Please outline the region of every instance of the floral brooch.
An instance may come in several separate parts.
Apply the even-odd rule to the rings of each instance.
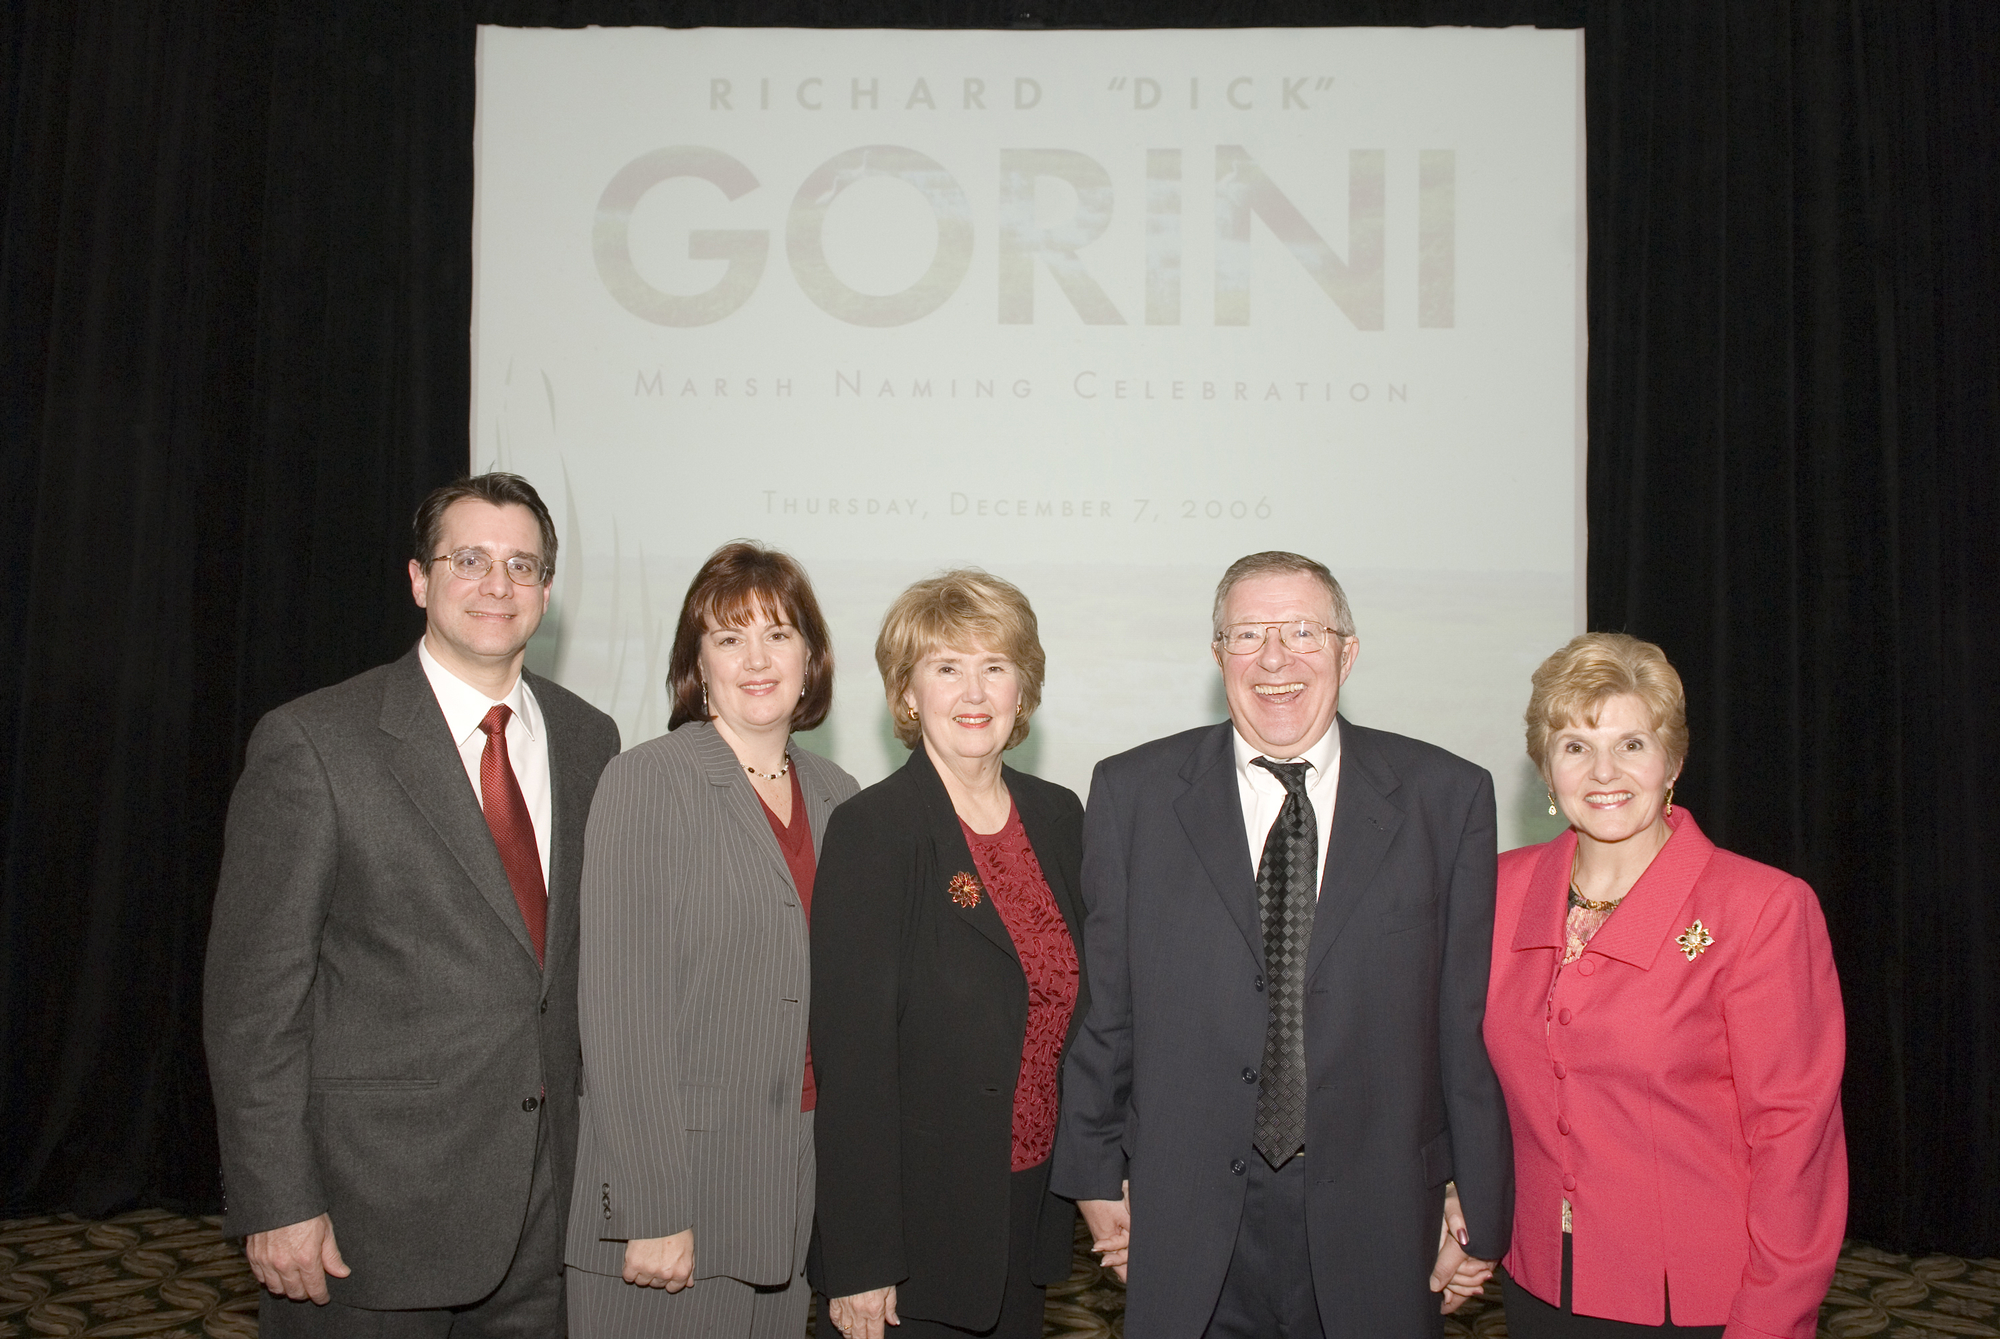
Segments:
[[[1692,961],[1709,946],[1715,942],[1713,935],[1704,925],[1701,920],[1697,919],[1674,940],[1688,961]]]
[[[961,908],[970,909],[979,905],[982,897],[982,888],[976,876],[971,873],[961,871],[953,875],[949,882],[949,891],[952,901]]]

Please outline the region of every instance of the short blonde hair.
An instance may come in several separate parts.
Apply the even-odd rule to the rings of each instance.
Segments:
[[[1594,725],[1604,702],[1630,693],[1646,704],[1652,719],[1652,728],[1668,756],[1671,768],[1678,770],[1686,755],[1689,741],[1682,681],[1658,645],[1621,633],[1583,633],[1546,659],[1532,676],[1532,694],[1525,714],[1527,753],[1546,779],[1549,769],[1550,736],[1574,724]]]
[[[1009,657],[1021,674],[1021,697],[1015,721],[1004,748],[1016,748],[1029,734],[1029,717],[1039,705],[1046,660],[1038,636],[1038,621],[1025,595],[1011,583],[975,569],[955,569],[913,584],[887,610],[874,652],[897,738],[913,750],[921,736],[920,723],[909,719],[902,702],[920,660],[941,649],[966,650],[981,646]]]

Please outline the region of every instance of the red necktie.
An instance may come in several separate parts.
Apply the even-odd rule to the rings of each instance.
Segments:
[[[513,710],[504,704],[492,707],[478,727],[487,735],[481,761],[481,790],[484,812],[520,909],[539,965],[544,956],[547,895],[537,840],[530,814],[509,758],[505,732]]]

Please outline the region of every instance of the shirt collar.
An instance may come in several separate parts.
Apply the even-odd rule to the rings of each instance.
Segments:
[[[1310,764],[1307,783],[1309,787],[1317,784],[1332,772],[1340,757],[1339,722],[1337,717],[1321,738],[1294,759],[1272,759],[1276,761],[1302,760]],[[1232,737],[1236,769],[1240,777],[1257,784],[1268,781],[1273,784],[1282,785],[1276,776],[1265,768],[1254,765],[1256,759],[1268,756],[1255,749],[1232,723]]]
[[[462,748],[469,738],[479,730],[481,723],[496,701],[454,674],[431,654],[425,641],[420,640],[418,647],[419,659],[441,709],[454,744]],[[519,674],[507,695],[497,701],[510,707],[525,729],[531,742],[540,739],[541,727],[538,705],[527,685],[525,674]]]

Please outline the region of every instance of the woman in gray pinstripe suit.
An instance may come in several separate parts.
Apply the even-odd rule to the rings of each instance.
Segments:
[[[850,1339],[916,1339],[1040,1339],[1046,1284],[1068,1277],[1075,1207],[1046,1190],[1062,1056],[1089,1002],[1082,966],[1080,879],[1082,807],[1072,791],[1002,765],[1002,752],[1022,742],[1039,699],[1044,659],[1033,613],[1019,589],[981,572],[959,570],[911,586],[887,613],[875,652],[901,741],[912,750],[907,766],[842,806],[829,825],[812,946],[815,997],[811,1033],[821,1064],[819,1215],[813,1274],[835,1327]]]
[[[698,571],[682,608],[670,665],[671,733],[633,748],[606,767],[589,817],[581,895],[580,1019],[583,1051],[579,1149],[567,1244],[568,1322],[575,1339],[792,1337],[802,1333],[810,1294],[801,1276],[814,1210],[813,1079],[806,1035],[810,1003],[808,925],[818,848],[833,807],[858,789],[844,770],[790,743],[791,730],[817,726],[831,704],[832,658],[828,632],[807,578],[789,556],[741,541],[720,548]]]

